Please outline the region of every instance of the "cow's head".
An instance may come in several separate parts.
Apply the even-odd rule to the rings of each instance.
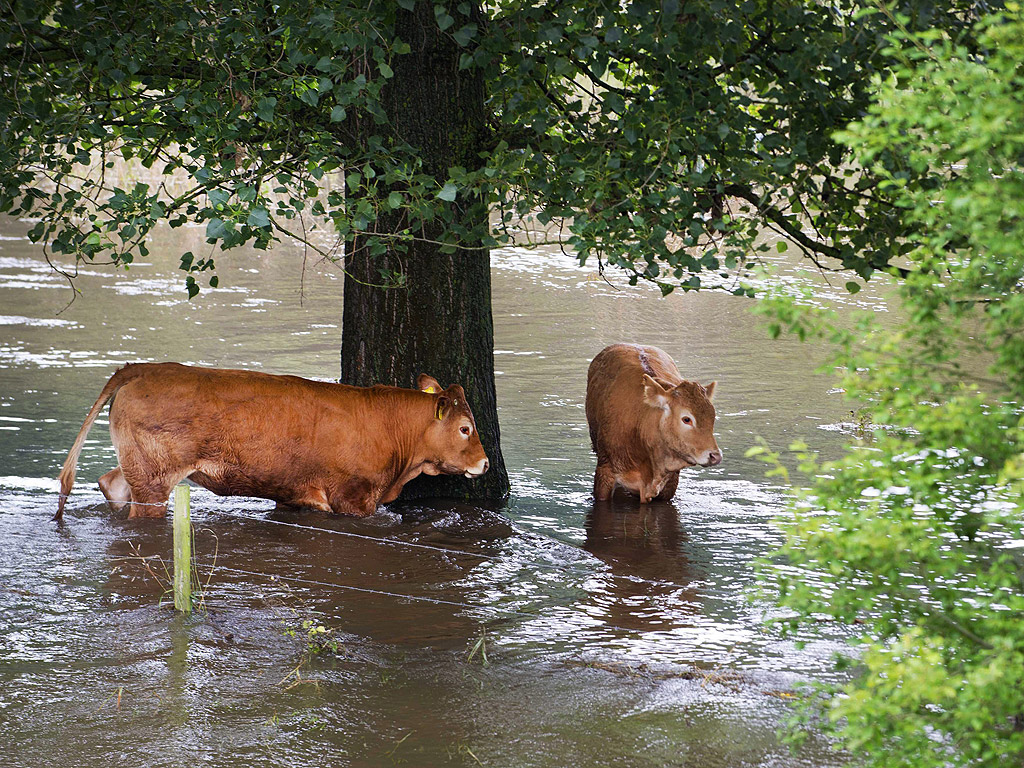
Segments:
[[[428,458],[423,471],[427,474],[463,474],[469,478],[479,477],[487,471],[489,462],[478,435],[474,417],[471,411],[463,388],[456,384],[445,389],[431,376],[421,374],[417,380],[417,388],[433,396],[433,418],[425,433],[424,452]]]
[[[657,436],[647,435],[648,440],[656,440],[659,447],[663,449],[669,460],[669,469],[680,469],[691,465],[713,466],[722,462],[722,454],[714,437],[715,409],[711,401],[717,383],[713,382],[705,387],[696,382],[683,381],[676,386],[662,379],[657,379],[645,374],[643,378],[643,399],[646,404],[657,411],[654,421],[657,426]]]

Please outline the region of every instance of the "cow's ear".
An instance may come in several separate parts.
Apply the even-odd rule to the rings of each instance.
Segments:
[[[643,374],[643,397],[645,402],[649,405],[659,408],[667,408],[669,403],[669,393],[653,378],[647,374]]]
[[[704,387],[706,395],[709,400],[713,400],[713,395],[716,387],[717,381],[713,381]]]
[[[445,395],[441,395],[436,398],[435,405],[435,417],[439,420],[443,420],[450,403],[450,399]]]
[[[422,391],[433,394],[443,391],[444,388],[432,377],[426,374],[420,374],[417,379],[417,388]]]

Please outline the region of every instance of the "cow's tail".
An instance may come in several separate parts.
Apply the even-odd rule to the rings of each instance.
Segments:
[[[56,521],[62,521],[64,508],[75,480],[77,461],[91,427],[104,406],[116,393],[122,386],[139,375],[138,366],[129,365],[116,372],[108,381],[90,410],[65,461],[59,476],[60,490],[58,508],[52,520]]]

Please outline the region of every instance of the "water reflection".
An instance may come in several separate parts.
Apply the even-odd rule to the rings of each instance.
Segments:
[[[594,502],[587,514],[585,526],[586,536],[584,548],[611,566],[614,573],[686,584],[697,576],[683,548],[689,540],[680,523],[678,510],[671,502],[659,501],[644,504],[615,501]]]
[[[688,539],[680,524],[678,510],[671,503],[656,501],[645,505],[611,500],[594,503],[587,515],[585,549],[609,565],[614,578],[608,579],[598,602],[604,608],[607,621],[619,628],[637,631],[665,631],[694,624],[688,617],[700,612],[700,600],[696,583],[702,577],[688,557],[686,549]]]

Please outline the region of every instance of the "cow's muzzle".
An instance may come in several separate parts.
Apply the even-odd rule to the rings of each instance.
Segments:
[[[721,450],[717,451],[713,451],[709,452],[708,456],[707,461],[703,466],[707,467],[711,466],[715,466],[721,463],[723,458]]]
[[[465,477],[470,478],[470,479],[479,477],[486,473],[489,467],[489,461],[485,458],[472,467],[468,468],[465,472]]]

